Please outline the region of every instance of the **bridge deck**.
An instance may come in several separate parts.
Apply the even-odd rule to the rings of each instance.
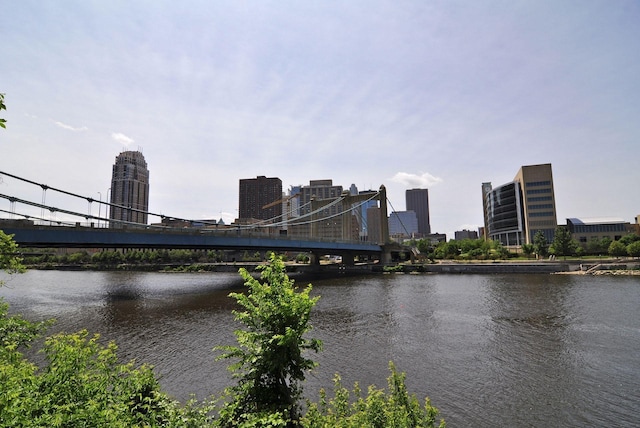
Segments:
[[[16,243],[23,247],[34,248],[165,248],[210,249],[259,250],[325,252],[329,254],[379,254],[383,251],[381,245],[361,242],[341,242],[325,240],[316,240],[308,238],[300,239],[262,234],[241,234],[237,231],[232,230],[218,231],[206,229],[114,229],[85,227],[45,226],[33,226],[31,227],[5,227],[1,229],[6,233],[13,235]]]

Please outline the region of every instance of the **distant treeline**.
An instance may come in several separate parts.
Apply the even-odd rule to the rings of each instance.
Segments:
[[[50,268],[67,265],[101,268],[110,268],[132,266],[140,267],[145,266],[151,266],[156,267],[164,265],[171,267],[178,265],[198,265],[200,270],[206,270],[205,265],[217,263],[250,262],[260,262],[266,259],[265,252],[211,250],[167,249],[151,249],[133,250],[103,250],[95,252],[90,252],[85,250],[68,253],[56,253],[53,249],[39,254],[29,253],[23,256],[23,263],[29,267]],[[301,253],[283,257],[301,262],[308,262],[309,258],[307,254]]]

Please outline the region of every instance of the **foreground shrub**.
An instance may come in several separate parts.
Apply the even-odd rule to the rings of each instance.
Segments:
[[[206,407],[196,407],[192,402],[183,408],[161,391],[159,384],[150,366],[134,367],[133,362],[122,364],[118,363],[115,344],[100,345],[98,334],[90,338],[85,330],[74,334],[59,334],[46,339],[43,351],[46,361],[42,369],[27,360],[17,349],[17,342],[9,343],[0,354],[0,427],[46,427],[59,426],[76,427],[80,426],[99,427],[163,426],[168,427],[205,426],[208,422]],[[4,317],[0,322],[0,327],[12,322],[12,317]]]
[[[230,399],[220,412],[221,426],[295,426],[299,415],[299,399],[302,393],[302,382],[305,378],[305,372],[315,367],[316,363],[302,354],[306,351],[319,351],[322,343],[316,339],[308,339],[303,336],[312,328],[309,322],[310,312],[320,297],[310,297],[311,285],[300,291],[294,285],[294,281],[289,278],[281,258],[272,253],[269,265],[260,266],[260,280],[256,279],[245,269],[239,269],[248,289],[247,294],[231,293],[243,310],[234,312],[235,318],[246,326],[245,330],[235,330],[238,345],[215,348],[225,352],[220,358],[229,358],[237,361],[229,367],[239,384],[226,391]],[[267,425],[265,417],[271,419]]]
[[[397,372],[394,364],[390,361],[389,366],[391,373],[388,379],[388,393],[373,386],[368,387],[367,397],[363,397],[357,382],[354,387],[352,403],[351,392],[342,386],[340,378],[337,374],[334,380],[334,398],[328,401],[325,390],[321,390],[319,404],[309,403],[309,409],[301,421],[302,426],[308,428],[326,428],[330,427],[343,428],[434,428],[439,411],[431,405],[430,400],[426,399],[423,407],[415,396],[408,393],[405,384],[405,374]],[[445,423],[442,419],[437,426],[441,428],[445,428]]]

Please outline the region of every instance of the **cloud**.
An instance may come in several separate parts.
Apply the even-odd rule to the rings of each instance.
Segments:
[[[134,141],[133,139],[121,133],[113,133],[112,132],[111,137],[118,142],[127,147],[131,145]]]
[[[428,188],[443,181],[441,178],[432,175],[428,173],[423,173],[420,175],[403,172],[398,172],[390,179],[394,182],[399,183],[407,187],[416,188]]]
[[[54,121],[55,125],[59,126],[61,128],[75,132],[81,132],[86,131],[89,129],[87,127],[83,127],[77,128],[72,126],[58,121]]]

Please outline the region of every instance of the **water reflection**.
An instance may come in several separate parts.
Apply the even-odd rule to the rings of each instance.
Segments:
[[[223,274],[219,276],[194,274],[190,275],[134,273],[105,272],[102,284],[104,303],[102,313],[107,323],[153,322],[178,315],[204,311],[208,312],[215,311],[229,312],[234,306],[234,301],[228,297],[229,293],[242,285],[242,281],[237,279],[237,275],[229,276]]]

